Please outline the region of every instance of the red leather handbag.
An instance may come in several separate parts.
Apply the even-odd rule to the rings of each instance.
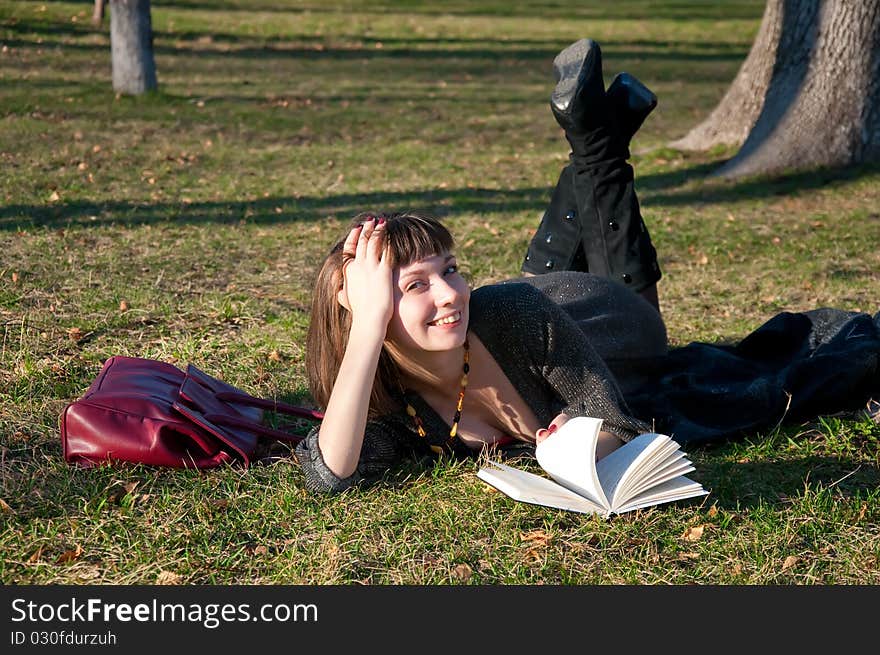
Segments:
[[[87,467],[115,461],[181,468],[208,468],[230,463],[250,464],[261,441],[281,441],[296,443],[304,437],[266,426],[264,422],[264,410],[320,422],[324,415],[314,410],[255,397],[205,373],[190,364],[185,373],[171,364],[149,359],[115,356],[105,362],[101,371],[82,397],[66,406],[61,416],[61,436],[65,461]]]

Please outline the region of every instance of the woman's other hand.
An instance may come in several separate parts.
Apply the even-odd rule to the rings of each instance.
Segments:
[[[347,260],[343,266],[343,287],[338,294],[339,303],[352,313],[352,329],[365,329],[377,332],[383,339],[393,312],[392,271],[387,255],[384,218],[372,218],[351,230],[343,246],[343,251]]]
[[[536,435],[536,443],[540,443],[565,424],[571,417],[564,413],[560,413],[552,420],[548,427],[537,430]]]

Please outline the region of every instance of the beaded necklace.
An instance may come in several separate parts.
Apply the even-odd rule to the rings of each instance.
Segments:
[[[466,337],[463,346],[464,350],[463,359],[463,372],[460,383],[460,389],[457,402],[456,409],[449,435],[444,445],[447,449],[452,450],[452,445],[457,435],[457,431],[461,416],[462,409],[466,388],[468,384],[469,362],[469,343]],[[406,412],[412,418],[418,433],[420,437],[425,438],[427,435],[422,421],[412,403],[407,400]],[[436,453],[441,454],[444,450],[442,446],[431,445],[430,449]],[[408,395],[405,391],[405,396]]]

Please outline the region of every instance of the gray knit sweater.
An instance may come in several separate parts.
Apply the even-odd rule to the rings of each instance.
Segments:
[[[636,382],[653,359],[666,353],[666,330],[658,313],[644,300],[621,284],[586,273],[563,271],[480,287],[471,293],[469,327],[489,351],[542,425],[547,425],[561,411],[573,416],[592,416],[604,419],[603,428],[626,440],[651,428],[631,415],[621,390]],[[430,453],[429,443],[442,444],[451,426],[416,394],[410,398],[422,420],[429,437],[420,439],[401,402],[401,411],[372,420],[367,423],[357,471],[347,478],[338,478],[324,463],[318,444],[318,426],[297,446],[296,455],[304,471],[307,489],[318,492],[338,492],[356,484],[367,484],[375,481],[405,459]]]

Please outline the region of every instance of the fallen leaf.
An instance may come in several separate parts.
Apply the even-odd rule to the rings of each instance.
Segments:
[[[20,278],[19,279],[19,274],[16,272],[12,272],[11,277],[13,284],[17,284]]]
[[[263,545],[258,545],[260,546],[256,546],[253,550],[253,554],[256,555],[267,555],[268,551],[267,547]]]
[[[123,488],[124,488],[127,494],[131,494],[137,487],[140,483],[139,481],[134,481],[132,482],[126,483]]]
[[[454,577],[460,580],[467,580],[473,575],[473,571],[471,567],[466,563],[462,563],[455,566],[452,572]]]
[[[74,561],[82,555],[83,551],[82,547],[78,544],[75,549],[71,550],[67,550],[58,557],[54,563],[58,564]]]
[[[543,560],[543,556],[542,552],[535,548],[530,548],[524,552],[523,558],[526,564],[540,564]]]
[[[552,537],[543,530],[534,530],[520,535],[521,540],[528,543],[534,547],[545,547],[552,541]]]
[[[697,541],[701,539],[703,535],[705,525],[700,525],[687,528],[682,536],[685,540],[690,541]]]
[[[183,576],[170,571],[164,570],[157,575],[156,584],[159,585],[179,585]]]
[[[718,506],[714,505],[708,510],[708,517],[713,517],[717,515],[718,513],[717,507]]]
[[[4,500],[0,497],[0,511],[4,512],[5,513],[10,513],[14,514],[15,513],[11,506]]]
[[[798,562],[800,558],[796,556],[789,556],[785,558],[785,559],[782,565],[782,570],[784,571],[789,569],[795,566]]]
[[[282,361],[282,358],[280,354],[277,350],[272,350],[267,356],[269,360],[273,361],[278,362]]]
[[[49,197],[49,202],[56,202],[60,200],[60,196],[58,192],[57,191],[53,191],[51,195]]]
[[[79,327],[73,327],[68,330],[68,336],[72,341],[77,341],[81,338],[83,334]]]
[[[119,309],[121,312],[125,312],[129,309],[129,305],[127,301],[123,300],[121,300],[119,304]]]
[[[42,558],[43,548],[41,545],[28,559],[27,561],[29,564],[33,564],[37,562]]]
[[[743,570],[742,564],[738,563],[731,568],[731,572],[732,574],[737,576],[742,574],[742,570]]]

